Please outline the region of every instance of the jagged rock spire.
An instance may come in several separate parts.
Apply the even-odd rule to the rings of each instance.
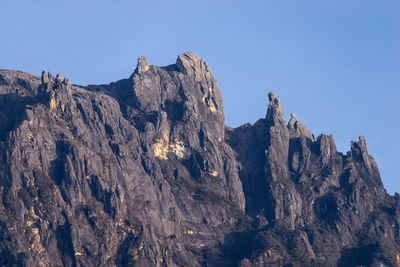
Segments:
[[[317,138],[317,142],[319,145],[320,154],[321,158],[321,162],[323,166],[327,166],[332,158],[334,158],[334,157],[336,153],[336,147],[334,137],[331,135],[329,135],[322,134]]]
[[[353,141],[351,143],[351,153],[352,157],[356,160],[363,161],[368,168],[370,169],[371,167],[370,157],[368,153],[365,136],[360,136],[359,138],[359,142]]]
[[[196,82],[198,82],[204,80],[214,81],[215,80],[213,76],[212,75],[211,70],[208,66],[205,61],[200,58],[197,54],[190,52],[185,52],[183,55],[179,55],[176,62],[177,67],[179,71],[189,76],[194,77]]]
[[[57,74],[56,79],[58,82],[63,82],[64,81],[64,77],[60,74]]]
[[[183,73],[188,75],[189,76],[194,76],[195,72],[201,69],[201,61],[202,61],[198,55],[194,53],[190,52],[187,52],[182,55],[179,55],[176,63],[179,70]]]
[[[55,78],[51,75],[51,73],[44,71],[42,71],[41,78],[41,80],[42,84],[53,83],[57,82],[65,85],[70,86],[70,82],[69,79],[63,77],[63,75],[59,74],[57,74]]]
[[[292,125],[290,124],[294,125],[294,123],[298,121],[297,118],[297,116],[293,113],[290,114],[291,118],[289,122],[289,125]]]
[[[47,71],[42,71],[41,77],[41,81],[43,85],[44,84],[48,83],[51,78],[51,74],[46,72]]]
[[[146,72],[148,69],[149,71],[149,66],[147,58],[144,56],[142,56],[137,59],[137,73],[140,74]]]
[[[268,95],[269,99],[269,103],[266,117],[268,130],[267,139],[267,145],[266,154],[268,159],[267,166],[267,176],[271,177],[273,181],[274,180],[287,179],[287,162],[288,158],[289,138],[289,134],[288,129],[284,121],[283,116],[283,109],[280,102],[279,98],[275,92],[270,92]]]
[[[307,127],[303,125],[300,121],[297,120],[297,116],[293,113],[291,113],[291,118],[289,122],[287,127],[288,127],[291,138],[294,138],[303,136],[312,140],[313,141],[314,141],[314,137],[311,133],[307,128]]]
[[[269,99],[269,103],[266,117],[268,122],[270,123],[274,122],[275,125],[276,123],[284,120],[283,118],[284,112],[279,98],[275,92],[270,92],[268,95]]]
[[[268,94],[269,98],[269,103],[266,117],[268,130],[267,137],[267,147],[265,152],[266,158],[265,175],[269,185],[270,198],[275,200],[274,204],[270,208],[270,212],[267,218],[279,221],[286,217],[285,221],[286,221],[292,230],[295,226],[295,219],[299,209],[294,207],[293,203],[296,203],[297,206],[301,206],[301,200],[296,192],[289,188],[283,188],[278,184],[289,179],[288,163],[289,147],[289,143],[290,137],[288,128],[283,118],[284,112],[279,98],[275,92],[271,92]],[[281,197],[283,194],[290,194],[295,201],[292,203],[282,201]],[[285,190],[290,190],[285,193]]]

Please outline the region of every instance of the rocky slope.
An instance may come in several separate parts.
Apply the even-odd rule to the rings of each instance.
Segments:
[[[64,77],[43,72],[41,77],[17,71],[0,70],[0,266],[400,266],[399,246],[400,224],[400,199],[398,195],[389,196],[383,187],[376,163],[368,153],[364,136],[351,144],[351,150],[345,155],[336,151],[334,138],[323,134],[315,138],[293,113],[287,125],[283,118],[283,109],[276,93],[270,93],[267,115],[253,125],[247,124],[235,129],[225,126],[221,94],[216,81],[206,63],[193,53],[186,53],[178,57],[176,64],[164,67],[150,66],[145,57],[139,58],[137,67],[131,77],[106,85],[74,86]]]

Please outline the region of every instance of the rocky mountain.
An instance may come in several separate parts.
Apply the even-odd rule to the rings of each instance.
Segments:
[[[145,57],[139,57],[137,67],[131,77],[105,85],[76,86],[59,74],[55,77],[44,71],[41,77],[18,71],[0,70],[0,266],[305,266],[400,266],[400,196],[389,196],[383,187],[377,166],[372,156],[368,154],[365,137],[351,143],[350,151],[345,154],[336,151],[334,137],[322,134],[316,138],[292,113],[289,123],[285,122],[279,96],[270,92],[266,117],[257,121],[254,125],[246,124],[235,129],[225,126],[221,93],[208,65],[194,53],[185,53],[177,58],[176,64],[163,67],[149,65]]]

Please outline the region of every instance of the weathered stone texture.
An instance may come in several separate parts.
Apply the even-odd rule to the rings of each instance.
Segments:
[[[345,155],[337,151],[333,136],[323,134],[315,138],[293,113],[288,124],[284,121],[284,112],[278,96],[270,92],[267,114],[253,125],[247,124],[234,129],[226,126],[221,93],[209,67],[198,55],[189,52],[179,56],[175,64],[164,67],[149,65],[145,57],[139,57],[137,67],[131,77],[106,85],[74,86],[60,74],[55,77],[44,71],[41,77],[17,71],[0,70],[0,266],[17,266],[376,266],[399,266],[400,196],[389,196],[383,187],[375,160],[368,154],[365,138],[351,144],[351,150]]]

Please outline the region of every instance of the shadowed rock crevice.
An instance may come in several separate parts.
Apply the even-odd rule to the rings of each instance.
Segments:
[[[27,106],[35,103],[35,99],[32,97],[24,97],[17,94],[12,93],[10,94],[0,94],[0,141],[4,141],[7,137],[8,133],[13,130],[17,129],[21,122],[27,119],[26,110]]]
[[[58,250],[60,251],[61,257],[62,262],[64,266],[68,266],[75,267],[76,265],[75,254],[72,242],[71,235],[71,228],[70,230],[71,225],[67,222],[66,222],[62,225],[57,227],[55,234],[56,235],[57,245]]]

